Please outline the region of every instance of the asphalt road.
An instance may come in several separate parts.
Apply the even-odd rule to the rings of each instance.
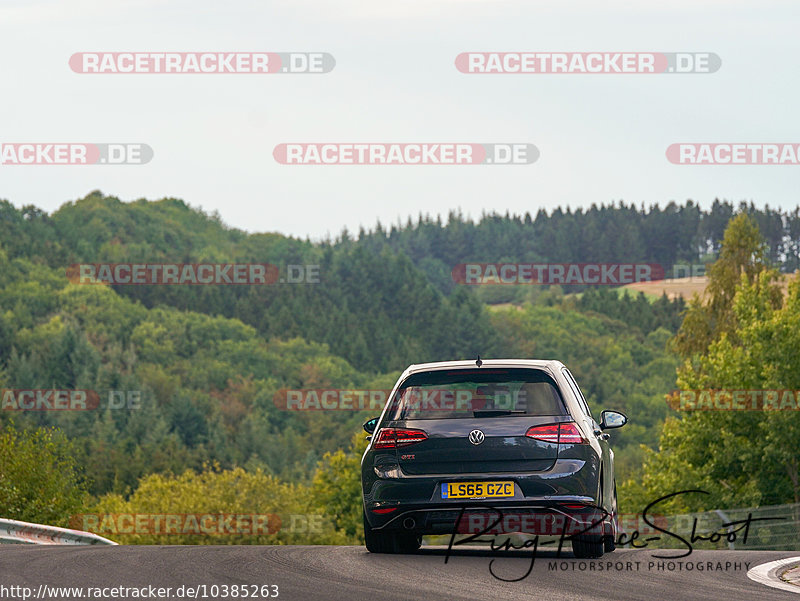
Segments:
[[[559,560],[553,551],[540,551],[530,575],[518,582],[502,582],[489,573],[491,559],[498,557],[492,568],[498,576],[508,579],[522,577],[531,565],[530,552],[503,553],[501,557],[480,549],[456,549],[446,565],[442,548],[425,548],[415,555],[371,555],[361,547],[279,546],[178,546],[56,547],[5,545],[0,547],[0,587],[18,586],[31,587],[34,600],[41,584],[65,587],[172,587],[171,599],[176,599],[176,588],[203,585],[278,585],[279,599],[290,601],[424,600],[433,601],[449,599],[507,601],[523,599],[570,600],[622,600],[665,601],[690,599],[739,600],[800,599],[799,595],[766,587],[747,578],[747,570],[758,564],[797,555],[797,552],[717,551],[695,551],[690,557],[681,559],[684,565],[659,570],[654,550],[621,550],[597,560],[575,560],[567,550]],[[207,598],[223,598],[223,592],[206,588]],[[75,593],[47,598],[78,598]],[[693,563],[694,570],[686,572],[687,562]],[[550,569],[554,561],[560,570]]]

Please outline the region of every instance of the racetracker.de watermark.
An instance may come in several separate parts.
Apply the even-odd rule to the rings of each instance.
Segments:
[[[368,143],[281,143],[274,148],[273,157],[278,163],[288,165],[490,165],[522,165],[534,163],[541,155],[536,145],[525,143]]]
[[[100,398],[97,392],[93,390],[41,389],[1,389],[0,410],[7,411],[86,411],[98,409],[100,403]]]
[[[273,402],[278,409],[292,411],[361,411],[366,410],[381,411],[391,393],[391,389],[280,389],[273,395]],[[405,411],[423,412],[432,411],[471,411],[485,409],[489,403],[488,397],[472,390],[463,389],[407,388],[395,398],[401,403]],[[524,390],[490,397],[492,408],[524,410],[526,406],[526,394]]]
[[[154,155],[154,151],[148,144],[140,143],[87,143],[53,142],[47,143],[37,142],[0,143],[0,165],[7,165],[110,165],[139,165],[149,163]]]
[[[800,411],[800,390],[776,389],[699,389],[697,390],[676,390],[667,396],[666,400],[670,407],[679,411]]]
[[[530,284],[549,285],[622,285],[639,282],[646,282],[664,279],[664,270],[661,265],[652,263],[476,263],[463,263],[455,266],[451,273],[453,281],[458,284],[475,285],[501,284],[506,285]]]
[[[743,142],[741,143],[673,143],[666,149],[666,156],[670,163],[682,165],[800,165],[800,143],[773,143]]]
[[[157,514],[133,513],[89,513],[73,515],[70,519],[70,527],[76,529],[104,536],[135,535],[198,535],[217,536],[236,535],[259,536],[276,534],[281,531],[285,532],[313,534],[323,532],[324,516],[307,514],[245,513],[161,513]]]
[[[251,285],[296,284],[302,283],[315,284],[320,282],[319,265],[312,264],[302,265],[287,265],[283,271],[278,266],[267,263],[87,263],[83,264],[71,264],[66,271],[67,280],[75,284],[136,285]]]
[[[674,279],[690,279],[705,280],[707,273],[707,266],[703,263],[696,263],[694,264],[676,264],[672,266],[672,272],[671,277]]]
[[[105,398],[105,403],[101,402],[101,394],[94,390],[56,389],[0,389],[0,411],[93,411],[99,409],[126,410],[141,410],[142,394],[140,390],[107,390]]]
[[[569,536],[585,534],[605,535],[611,533],[604,522],[608,515],[596,508],[588,506],[581,511],[562,507],[549,510],[506,511],[500,512],[474,510],[464,513],[456,524],[456,532],[460,534],[478,534],[490,536],[509,534],[531,534],[549,536]],[[623,513],[613,515],[620,532],[639,532],[640,537],[657,533],[657,527],[666,527],[667,523],[666,517],[658,514],[648,515]]]
[[[324,52],[80,52],[72,55],[69,60],[69,65],[73,72],[84,74],[298,74],[323,74],[332,71],[336,62],[331,54]]]
[[[458,55],[455,60],[455,65],[458,71],[468,74],[648,74],[667,73],[680,74],[703,73],[713,73],[720,69],[721,59],[717,54],[705,52],[506,52],[465,52]]]

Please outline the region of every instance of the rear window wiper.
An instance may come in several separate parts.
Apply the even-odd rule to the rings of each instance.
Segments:
[[[491,417],[509,415],[526,415],[528,411],[522,410],[515,410],[493,409],[483,409],[481,410],[474,410],[473,413],[474,417]]]

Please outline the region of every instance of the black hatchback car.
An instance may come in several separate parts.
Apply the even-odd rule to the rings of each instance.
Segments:
[[[613,550],[617,533],[614,464],[606,430],[623,426],[628,419],[617,411],[603,411],[597,423],[570,371],[559,361],[476,360],[412,365],[400,376],[380,417],[365,422],[364,428],[371,436],[361,464],[365,540],[368,551],[376,553],[408,553],[419,549],[424,534],[457,534],[488,535],[520,533],[560,535],[562,541],[569,541],[576,557],[596,557]]]

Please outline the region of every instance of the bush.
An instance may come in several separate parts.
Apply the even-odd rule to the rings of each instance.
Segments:
[[[0,433],[0,517],[57,526],[67,526],[71,515],[84,506],[88,498],[86,487],[73,456],[73,446],[59,430],[42,428],[30,431],[19,431],[9,422]]]

